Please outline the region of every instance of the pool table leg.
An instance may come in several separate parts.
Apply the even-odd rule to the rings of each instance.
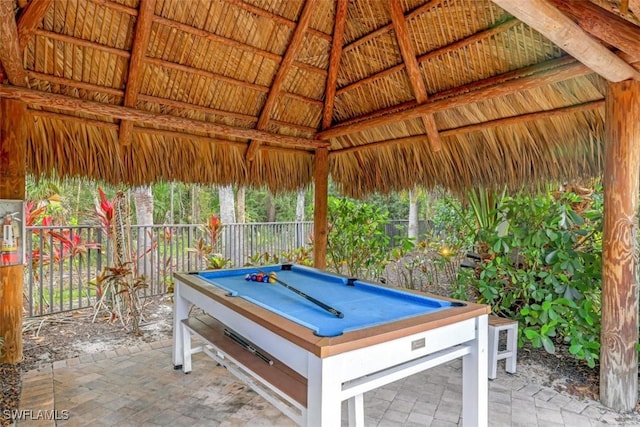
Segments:
[[[329,358],[321,359],[309,353],[308,362],[308,379],[307,416],[306,425],[310,427],[333,427],[341,425],[341,383],[335,375],[338,370],[333,368],[335,358]]]
[[[174,290],[173,331],[173,344],[172,348],[173,354],[173,363],[174,369],[181,369],[183,364],[184,344],[183,346],[184,338],[184,333],[181,321],[188,317],[189,305],[187,301],[180,296],[180,284],[176,282]]]
[[[462,423],[463,427],[471,427],[473,426],[484,427],[488,426],[488,379],[487,342],[488,330],[487,315],[483,315],[476,318],[476,338],[471,344],[471,353],[463,357],[463,404]]]
[[[358,394],[348,400],[347,404],[348,412],[348,422],[349,427],[364,427],[364,415],[363,394]]]

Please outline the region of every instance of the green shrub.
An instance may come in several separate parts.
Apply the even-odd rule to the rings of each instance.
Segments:
[[[583,198],[573,193],[566,193],[556,197],[550,194],[534,196],[505,197],[497,207],[506,227],[498,234],[495,229],[481,229],[478,235],[487,251],[475,282],[482,301],[492,305],[494,312],[521,321],[520,342],[529,341],[536,347],[542,346],[550,353],[555,352],[555,344],[561,342],[569,345],[569,351],[580,359],[585,359],[592,368],[599,355],[601,267],[601,201],[597,198],[590,207]]]
[[[385,234],[384,225],[388,223],[388,214],[384,213],[382,209],[371,204],[360,202],[345,198],[338,198],[330,197],[328,201],[328,215],[329,231],[327,249],[327,262],[328,268],[336,272],[349,275],[354,277],[375,279],[379,277],[388,261],[390,249],[390,237]]]

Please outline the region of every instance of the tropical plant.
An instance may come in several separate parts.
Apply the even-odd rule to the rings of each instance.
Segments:
[[[233,267],[232,260],[224,257],[218,250],[219,239],[223,229],[223,226],[220,220],[215,214],[210,214],[207,224],[203,226],[203,232],[206,237],[200,237],[195,246],[191,248],[187,248],[187,252],[195,253],[198,258],[203,262],[205,270],[213,270]]]
[[[591,205],[585,203],[585,198],[570,192],[561,194],[522,195],[505,198],[501,206],[501,214],[508,223],[508,232],[498,233],[494,230],[480,230],[489,251],[480,266],[480,273],[475,283],[483,301],[491,305],[495,312],[521,321],[520,342],[529,341],[536,347],[543,346],[547,352],[554,353],[556,343],[566,343],[573,354],[593,367],[599,354],[601,265],[601,205],[596,198]]]
[[[131,325],[134,333],[139,335],[141,333],[140,328],[140,323],[143,319],[142,312],[142,302],[140,298],[140,291],[148,287],[145,276],[139,276],[134,274],[134,263],[129,262],[117,267],[106,267],[101,274],[96,278],[95,283],[99,298],[96,304],[96,308],[93,319],[95,320],[98,313],[103,310],[107,312],[111,321],[120,320],[123,326]]]
[[[118,192],[112,201],[108,200],[103,190],[98,188],[99,200],[96,205],[94,214],[99,220],[110,242],[113,253],[112,260],[112,266],[105,267],[101,275],[88,283],[96,288],[99,298],[95,306],[94,321],[99,312],[106,311],[111,320],[120,319],[124,327],[131,325],[134,333],[140,334],[139,324],[143,320],[142,303],[139,296],[139,292],[147,287],[146,278],[138,272],[138,260],[147,253],[138,254],[132,249],[130,240],[131,230],[130,217],[131,215],[127,199],[122,192]]]

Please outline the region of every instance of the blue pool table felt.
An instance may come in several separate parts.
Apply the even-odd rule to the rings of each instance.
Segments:
[[[356,280],[350,286],[348,278],[293,264],[290,270],[282,270],[281,264],[257,268],[251,267],[238,269],[198,272],[198,276],[210,284],[227,291],[230,297],[239,297],[313,330],[317,336],[337,336],[347,332],[426,314],[446,309],[453,306],[451,302],[388,288]],[[317,299],[343,313],[344,317],[340,318],[277,283],[265,283],[244,280],[247,274],[255,273],[259,270],[267,273],[275,271],[278,279],[312,297]]]

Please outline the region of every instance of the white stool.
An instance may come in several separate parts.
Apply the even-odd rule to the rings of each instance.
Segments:
[[[517,340],[518,322],[513,320],[490,315],[488,319],[489,330],[488,337],[488,379],[496,379],[497,364],[498,360],[505,359],[505,366],[506,372],[512,373],[516,373],[517,349]],[[500,350],[499,345],[500,331],[507,331],[506,349]]]

